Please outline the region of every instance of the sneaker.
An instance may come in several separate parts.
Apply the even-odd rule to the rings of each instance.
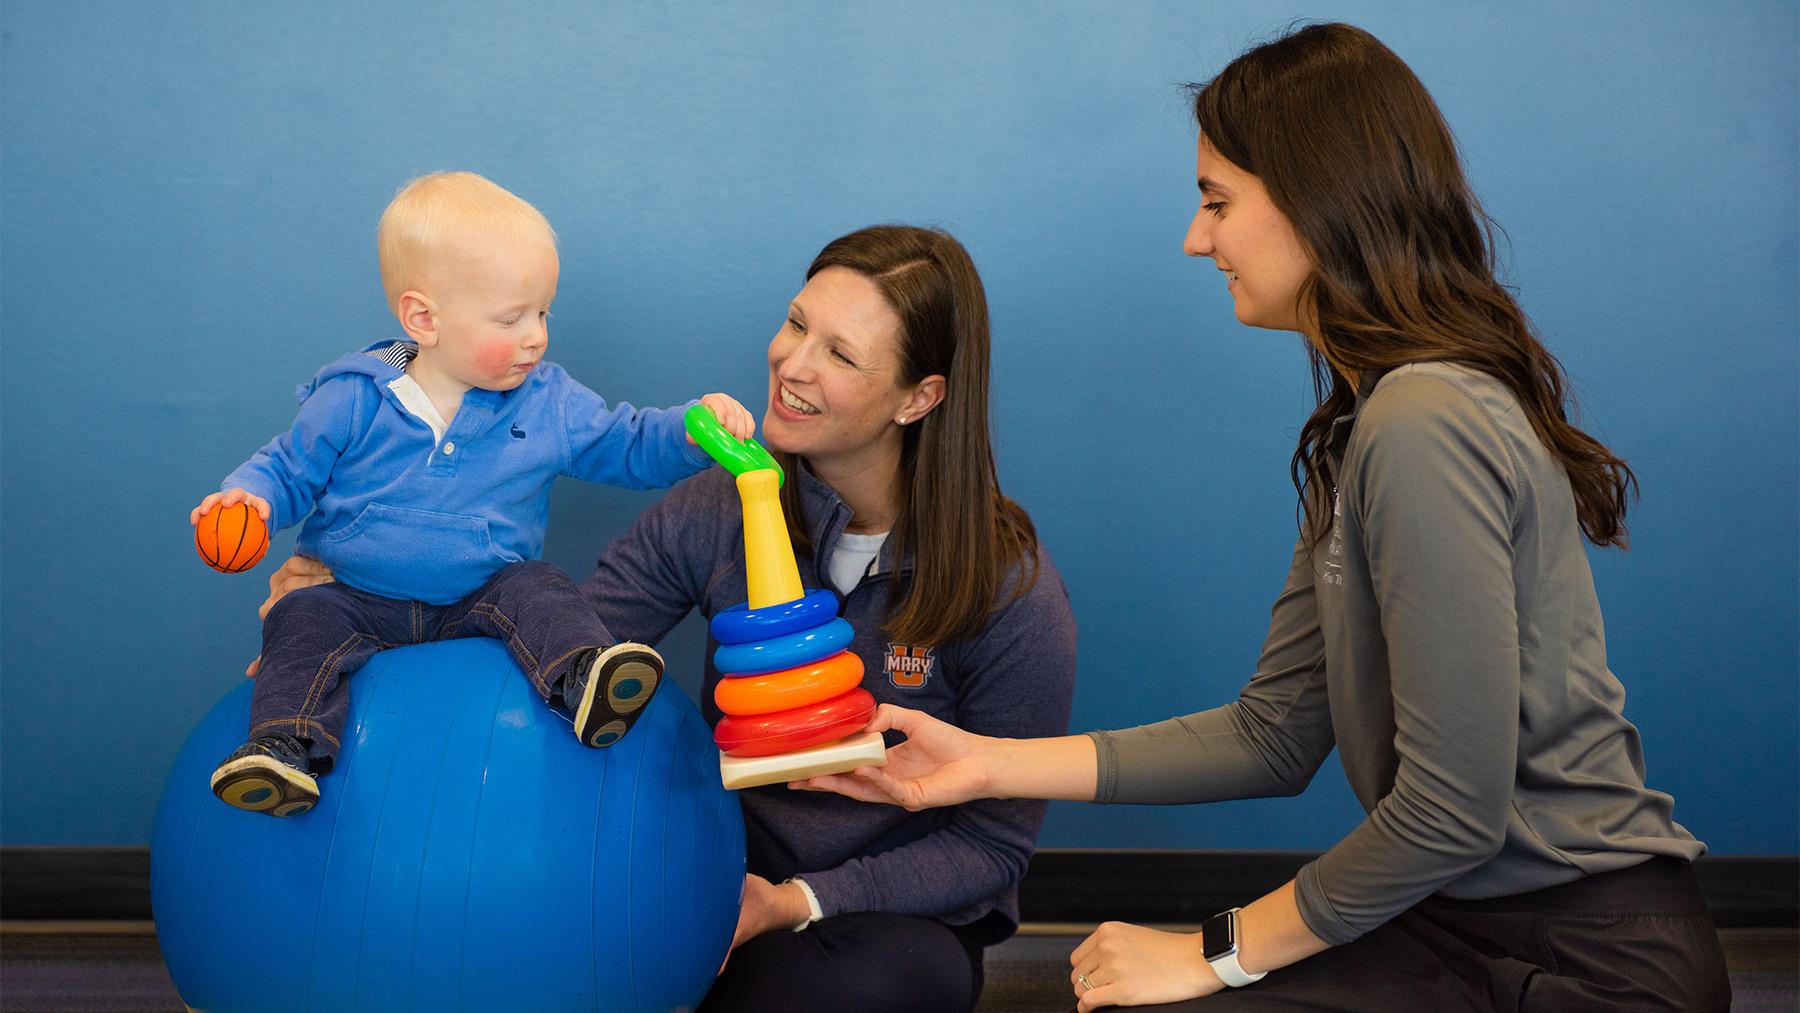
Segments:
[[[624,736],[659,684],[664,665],[661,656],[652,647],[628,642],[603,649],[593,648],[577,656],[565,681],[564,697],[573,715],[576,735],[586,745],[598,748],[612,745]]]
[[[260,736],[241,746],[216,768],[211,777],[211,789],[219,799],[237,808],[282,817],[298,816],[311,809],[319,799],[317,781],[305,770],[307,754],[297,739],[287,736]]]

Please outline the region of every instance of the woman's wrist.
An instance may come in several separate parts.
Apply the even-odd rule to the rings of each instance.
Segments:
[[[810,885],[802,878],[797,876],[784,881],[782,888],[793,888],[801,894],[803,912],[791,922],[790,927],[793,931],[801,931],[823,917],[822,907]]]
[[[1088,801],[1093,800],[1097,778],[1097,755],[1091,739],[1084,735],[1048,738],[1014,739],[983,737],[978,748],[986,755],[982,767],[987,779],[983,792],[984,797]]]
[[[1318,938],[1305,923],[1299,911],[1295,881],[1291,881],[1246,906],[1240,912],[1239,966],[1247,975],[1274,971],[1329,948],[1329,944]]]
[[[777,886],[778,901],[775,922],[777,927],[790,929],[807,923],[811,916],[811,906],[808,901],[805,888],[792,880],[787,880]]]

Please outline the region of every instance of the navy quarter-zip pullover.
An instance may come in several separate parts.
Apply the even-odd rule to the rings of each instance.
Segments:
[[[1045,811],[1045,802],[991,799],[918,813],[775,785],[741,791],[750,871],[775,882],[801,875],[817,895],[824,915],[872,911],[935,917],[951,924],[966,924],[996,910],[1017,926],[1017,892]],[[880,629],[894,584],[911,580],[911,562],[892,559],[890,541],[862,581],[843,600],[842,614],[855,628],[853,644],[865,665],[864,687],[880,701],[910,707],[985,736],[1030,737],[1065,735],[1072,700],[1077,632],[1067,593],[1050,557],[1039,548],[1037,582],[1024,596],[992,613],[978,636],[941,644],[891,643]],[[622,638],[654,644],[693,608],[707,617],[747,599],[740,500],[731,476],[715,468],[680,484],[639,518],[628,532],[606,549],[582,587],[609,629]],[[805,525],[819,551],[798,561],[804,586],[830,589],[829,561],[852,512],[830,487],[801,466],[787,478],[802,483]],[[717,645],[709,636],[703,709],[710,723],[721,717],[710,696],[720,676],[710,659]],[[1013,596],[1010,581],[996,604]]]

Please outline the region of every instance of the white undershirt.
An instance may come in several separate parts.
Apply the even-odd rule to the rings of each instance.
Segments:
[[[405,408],[428,425],[434,434],[435,442],[442,442],[448,426],[426,392],[410,375],[404,374],[387,385]]]
[[[891,532],[883,532],[875,534],[854,534],[846,532],[840,536],[828,567],[830,580],[842,594],[848,595],[863,578]]]

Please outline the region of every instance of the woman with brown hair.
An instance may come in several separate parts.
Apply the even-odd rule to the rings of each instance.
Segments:
[[[1392,52],[1363,30],[1332,23],[1304,28],[1245,53],[1194,93],[1200,204],[1184,248],[1224,271],[1240,322],[1304,335],[1319,396],[1293,460],[1302,530],[1255,674],[1235,703],[1131,730],[1019,742],[979,734],[885,705],[870,728],[907,734],[885,768],[812,779],[808,786],[919,810],[983,797],[1178,804],[1299,793],[1334,746],[1367,817],[1355,830],[1277,891],[1209,919],[1197,935],[1108,922],[1072,952],[1070,982],[1080,1009],[1179,1002],[1181,1009],[1728,1009],[1722,953],[1689,865],[1705,847],[1672,819],[1671,797],[1645,787],[1638,731],[1622,716],[1624,689],[1606,665],[1601,617],[1581,539],[1624,547],[1626,498],[1635,481],[1624,462],[1569,422],[1562,373],[1494,272],[1490,226],[1469,190],[1450,132],[1424,86]]]
[[[865,670],[862,686],[884,704],[901,704],[986,736],[1031,737],[1065,732],[1074,688],[1075,626],[1067,594],[1026,513],[999,490],[988,430],[989,327],[984,289],[967,251],[946,232],[902,226],[876,226],[835,239],[816,256],[768,348],[769,389],[762,434],[785,468],[784,509],[806,586],[837,589]],[[749,871],[733,951],[701,1010],[947,1011],[973,1008],[982,990],[982,949],[1011,935],[1018,922],[1018,890],[1045,810],[1043,802],[985,800],[916,815],[774,785],[742,791]],[[604,552],[582,588],[614,635],[653,645],[693,609],[709,618],[747,598],[739,498],[729,473],[713,468],[674,488]],[[295,557],[270,582],[276,594],[324,577],[316,563]],[[719,678],[709,642],[704,691],[706,717],[718,721],[711,693]]]

